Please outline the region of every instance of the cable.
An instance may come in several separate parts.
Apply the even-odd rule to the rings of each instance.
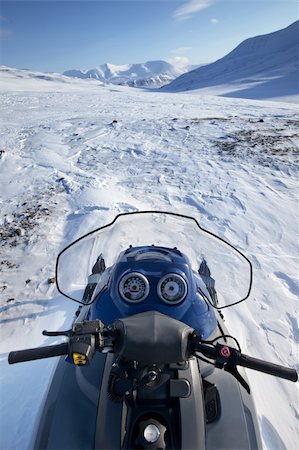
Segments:
[[[194,356],[198,359],[203,361],[204,362],[212,365],[215,366],[215,364],[213,362],[206,359],[200,356],[196,353],[194,353]]]

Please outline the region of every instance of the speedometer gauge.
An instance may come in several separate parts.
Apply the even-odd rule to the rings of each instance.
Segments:
[[[159,281],[157,289],[158,289],[158,294],[161,299],[165,302],[169,304],[176,304],[182,301],[186,297],[187,293],[187,284],[183,277],[177,274],[171,273],[166,275]]]
[[[140,273],[136,272],[131,272],[122,278],[119,284],[119,292],[121,296],[125,301],[133,303],[137,303],[143,301],[147,296],[149,292],[149,283],[146,277]]]

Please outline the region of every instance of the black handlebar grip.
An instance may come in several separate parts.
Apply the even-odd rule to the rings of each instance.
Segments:
[[[28,361],[46,358],[65,355],[68,354],[68,343],[63,343],[61,344],[55,345],[35,348],[17,351],[10,352],[8,358],[8,363],[11,364]]]
[[[237,364],[251,369],[266,373],[271,375],[289,380],[295,382],[299,379],[296,370],[286,367],[254,358],[247,355],[241,354],[239,360]]]

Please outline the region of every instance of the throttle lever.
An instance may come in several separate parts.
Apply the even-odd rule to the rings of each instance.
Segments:
[[[228,364],[224,366],[224,369],[225,371],[230,373],[244,388],[248,393],[249,395],[250,393],[250,388],[248,384],[242,376],[237,369],[236,365],[230,364]]]
[[[242,376],[237,369],[237,365],[239,361],[239,351],[235,349],[224,344],[217,343],[216,345],[212,347],[202,346],[200,349],[205,356],[215,359],[215,368],[223,369],[228,372],[243,386],[246,391],[250,394],[250,389],[248,384]]]

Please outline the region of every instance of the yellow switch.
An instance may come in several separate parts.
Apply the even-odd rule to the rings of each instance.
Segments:
[[[78,353],[73,353],[73,358],[74,364],[79,365],[85,365],[86,363],[86,356],[82,354]]]

